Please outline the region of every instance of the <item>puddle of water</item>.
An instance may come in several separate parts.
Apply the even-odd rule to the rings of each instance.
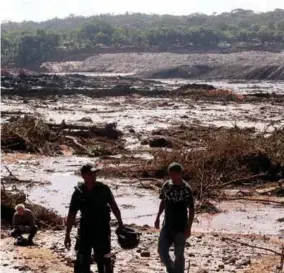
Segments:
[[[283,217],[283,208],[276,207],[272,205],[264,204],[259,204],[235,201],[228,202],[226,201],[216,205],[222,212],[218,214],[214,215],[203,214],[198,216],[199,223],[194,223],[194,230],[202,232],[217,232],[232,233],[255,234],[261,234],[283,236],[281,230],[284,225],[276,220]],[[128,224],[147,225],[152,226],[156,215],[159,203],[159,199],[153,192],[137,188],[133,183],[127,184],[130,181],[125,181],[117,179],[98,179],[110,186],[116,198],[117,202],[121,209],[124,221]],[[50,176],[50,184],[45,186],[31,189],[29,193],[29,197],[32,201],[56,210],[63,216],[67,216],[69,203],[75,186],[81,178],[70,173],[55,173]]]
[[[73,174],[83,163],[89,162],[88,158],[73,157],[67,158],[62,157],[56,158],[51,158],[45,157],[38,160],[23,161],[7,165],[14,174],[25,179],[30,178],[36,180],[43,178],[51,183],[38,187],[29,188],[25,190],[28,194],[31,201],[53,209],[59,212],[62,216],[66,216],[68,212],[68,208],[74,188],[82,178]],[[283,208],[273,206],[267,204],[235,201],[217,203],[217,207],[223,212],[215,215],[209,215],[203,214],[197,216],[199,223],[194,223],[194,230],[204,232],[223,232],[227,233],[262,234],[283,236],[283,223],[277,222],[279,218],[283,217]],[[146,225],[153,226],[153,222],[158,209],[159,201],[158,196],[151,191],[145,189],[141,189],[136,186],[137,181],[114,179],[98,179],[110,186],[121,209],[125,223],[133,223],[139,225]]]
[[[49,208],[55,209],[60,215],[65,216],[68,212],[68,208],[74,188],[78,183],[80,181],[80,177],[74,175],[66,174],[52,174],[50,177],[50,184],[45,186],[31,189],[29,193],[29,199],[33,202],[41,204]]]
[[[116,198],[118,204],[121,208],[122,213],[125,223],[131,224],[132,223],[139,225],[153,225],[154,217],[157,211],[159,201],[157,197],[149,194],[149,192],[135,188],[131,185],[116,185],[122,181],[117,180],[112,180],[99,179],[110,186]],[[59,173],[50,175],[50,184],[45,186],[31,189],[29,193],[29,199],[33,202],[38,203],[55,210],[62,216],[66,216],[68,212],[68,208],[74,188],[81,179],[81,178],[70,173],[58,174]]]

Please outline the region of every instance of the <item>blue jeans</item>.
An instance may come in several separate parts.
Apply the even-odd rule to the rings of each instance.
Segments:
[[[174,232],[169,230],[168,231],[164,225],[161,230],[159,240],[158,247],[158,251],[162,262],[166,267],[168,273],[184,273],[185,263],[184,252],[186,239],[184,233],[185,232]],[[173,262],[169,254],[170,246],[171,248],[172,244],[174,244],[174,249],[175,259]]]

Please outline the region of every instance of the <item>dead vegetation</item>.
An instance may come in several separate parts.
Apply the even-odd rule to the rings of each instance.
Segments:
[[[228,89],[216,89],[214,86],[205,84],[188,84],[182,86],[174,91],[176,95],[179,95],[189,97],[192,99],[196,100],[217,101],[243,101],[245,97],[242,95],[236,93]]]
[[[173,148],[169,149],[158,148],[149,151],[153,155],[153,159],[135,166],[127,167],[121,167],[117,170],[111,168],[106,170],[107,173],[115,172],[116,175],[141,178],[155,178],[160,180],[151,182],[149,188],[158,187],[162,185],[162,180],[166,178],[167,172],[167,167],[172,161],[180,162],[183,166],[185,170],[184,175],[185,179],[189,180],[194,192],[198,199],[205,199],[208,197],[220,197],[221,189],[233,186],[258,184],[270,181],[278,181],[284,177],[284,128],[276,129],[269,134],[264,132],[260,133],[256,133],[250,129],[241,129],[237,127],[229,129],[225,128],[205,127],[187,127],[183,125],[182,126],[164,130],[155,131],[154,135],[158,134],[164,137],[172,140]]]
[[[123,144],[120,140],[122,133],[116,129],[116,123],[107,124],[101,127],[93,126],[86,126],[67,124],[63,120],[61,124],[55,124],[47,123],[41,119],[29,116],[25,116],[22,118],[18,118],[1,126],[1,149],[8,152],[14,151],[18,151],[49,155],[54,155],[59,154],[62,149],[62,145],[69,147],[75,154],[83,154],[91,156],[108,155],[117,153],[124,149]]]
[[[158,176],[157,170],[155,173],[147,170],[155,169],[160,171],[165,170],[167,165],[171,162],[176,161],[180,162],[185,168],[185,177],[190,180],[194,190],[200,199],[214,193],[216,189],[219,189],[233,185],[239,185],[243,183],[250,183],[254,181],[277,180],[283,177],[284,173],[283,161],[284,157],[284,128],[276,130],[267,137],[263,134],[256,135],[248,131],[237,128],[227,130],[223,129],[214,132],[206,136],[199,138],[199,148],[185,149],[181,147],[177,150],[167,151],[161,150],[154,152],[154,159],[144,167],[144,174]]]

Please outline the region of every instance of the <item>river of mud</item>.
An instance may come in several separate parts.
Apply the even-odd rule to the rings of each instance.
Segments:
[[[81,165],[89,161],[85,158],[69,157],[71,158],[41,158],[33,160],[22,160],[19,162],[6,165],[15,175],[29,179],[36,178],[46,182],[45,185],[32,186],[27,190],[24,185],[22,189],[28,191],[28,196],[31,201],[45,206],[55,210],[62,216],[67,216],[70,199],[75,186],[81,181],[81,177],[75,174]],[[246,234],[271,235],[284,237],[283,223],[276,221],[283,216],[283,208],[274,204],[264,203],[256,203],[239,200],[241,201],[226,201],[215,204],[220,213],[211,215],[207,213],[196,216],[195,231],[200,232],[214,232]],[[141,189],[139,181],[134,179],[111,179],[102,177],[99,180],[109,185],[112,189],[122,212],[125,223],[141,226],[145,225],[152,226],[156,215],[159,203],[158,194],[145,189]]]
[[[153,130],[181,125],[192,125],[252,128],[257,131],[268,130],[284,125],[283,102],[264,100],[252,102],[219,100],[209,101],[194,100],[190,98],[172,97],[151,98],[140,96],[115,96],[96,98],[83,95],[66,95],[62,96],[25,98],[5,95],[1,99],[2,124],[20,115],[29,114],[57,124],[63,122],[88,126],[94,124],[115,122],[122,132],[125,145],[125,154],[109,158],[103,157],[89,158],[85,156],[76,156],[69,154],[53,157],[35,154],[17,153],[2,153],[1,177],[8,175],[5,165],[16,177],[31,181],[31,183],[17,186],[26,192],[29,200],[55,210],[63,217],[66,217],[71,195],[75,186],[81,179],[77,174],[79,167],[88,162],[100,162],[103,166],[112,164],[118,167],[123,165],[138,164],[136,158],[152,159],[148,146],[141,145],[142,140],[150,135]],[[283,207],[269,201],[272,197],[259,203],[246,200],[210,200],[220,212],[215,214],[203,213],[197,215],[193,227],[193,234],[188,243],[186,250],[186,259],[191,261],[191,272],[217,272],[232,273],[236,272],[251,273],[266,272],[272,273],[277,272],[278,256],[270,255],[269,251],[260,250],[226,241],[225,236],[244,242],[266,247],[278,251],[284,242]],[[140,247],[132,251],[120,251],[113,234],[114,251],[117,255],[117,272],[139,272],[144,273],[163,272],[156,251],[158,234],[153,225],[159,202],[158,192],[141,187],[139,180],[134,178],[108,177],[100,175],[99,179],[109,185],[113,191],[120,206],[125,223],[135,225],[143,234]],[[28,272],[63,273],[71,272],[70,260],[74,259],[74,251],[68,252],[63,248],[64,232],[40,231],[37,240],[38,246],[26,249],[14,247],[11,239],[4,235],[1,244],[1,272],[7,273]],[[219,88],[231,89],[237,93],[245,94],[264,93],[284,94],[284,82],[201,82],[211,84]],[[172,80],[159,80],[156,84],[162,88],[173,90],[192,81]],[[121,159],[118,166],[112,163],[112,158]],[[273,201],[283,201],[283,197],[274,197]],[[198,271],[201,267],[206,271]],[[104,79],[106,86],[108,80]]]

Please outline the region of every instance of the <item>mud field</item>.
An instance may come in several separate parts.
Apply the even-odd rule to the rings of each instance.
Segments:
[[[226,54],[181,54],[165,52],[166,53],[129,53],[99,54],[95,55],[83,61],[63,62],[60,63],[52,62],[43,63],[41,68],[50,72],[99,72],[135,74],[145,78],[176,78],[212,80],[223,79],[270,80],[284,80],[283,53],[278,53],[256,52],[245,52]]]
[[[116,256],[116,272],[164,272],[157,254],[158,231],[153,227],[158,207],[158,190],[166,178],[165,166],[173,160],[179,160],[186,167],[185,175],[194,190],[197,212],[193,227],[193,233],[186,246],[186,268],[190,262],[189,273],[214,272],[272,273],[281,272],[281,252],[284,245],[284,154],[284,83],[264,81],[250,82],[215,81],[209,82],[178,80],[150,80],[126,76],[78,74],[54,75],[49,74],[19,75],[2,75],[1,120],[2,163],[1,167],[2,191],[13,196],[9,200],[11,206],[19,193],[24,194],[26,203],[49,209],[43,213],[35,206],[41,226],[33,247],[14,247],[14,242],[8,235],[11,213],[6,202],[2,201],[1,262],[1,273],[32,272],[60,273],[71,272],[74,259],[74,250],[68,251],[64,250],[64,224],[73,188],[82,179],[77,175],[80,165],[89,162],[97,163],[102,168],[98,179],[109,185],[115,194],[125,223],[133,226],[142,233],[140,247],[131,251],[122,251],[118,245],[113,231],[113,252]],[[77,228],[73,228],[73,247]],[[91,269],[96,272],[94,264]]]

